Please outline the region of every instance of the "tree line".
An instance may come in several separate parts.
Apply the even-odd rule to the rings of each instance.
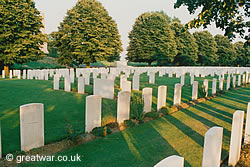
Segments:
[[[202,31],[191,33],[185,29],[178,18],[171,18],[163,12],[147,12],[140,15],[136,20],[132,30],[129,34],[130,42],[127,51],[127,60],[135,62],[147,62],[149,65],[153,62],[157,62],[158,65],[179,65],[183,66],[185,65],[189,66],[193,65],[210,66],[245,66],[250,63],[249,48],[246,42],[237,42],[233,44],[230,41],[226,36],[220,35],[215,35],[214,37],[207,31]]]
[[[1,67],[13,65],[14,63],[21,64],[40,59],[46,56],[41,50],[41,46],[46,42],[48,42],[50,53],[49,55],[58,55],[57,60],[60,63],[65,65],[80,64],[89,64],[95,62],[104,60],[109,61],[119,60],[122,50],[122,44],[116,22],[111,17],[101,3],[95,0],[79,0],[73,8],[67,11],[66,15],[56,31],[47,36],[41,32],[42,24],[42,18],[39,11],[36,8],[33,0],[1,0],[0,3],[0,63]],[[228,36],[217,35],[214,37],[207,31],[196,32],[192,34],[186,29],[187,25],[182,25],[178,18],[171,18],[163,12],[147,12],[140,15],[136,20],[132,30],[129,34],[130,41],[127,50],[127,60],[134,62],[146,62],[150,65],[153,61],[160,65],[197,65],[246,66],[249,62],[249,47],[247,43],[239,42],[232,44],[229,39],[233,36]],[[176,4],[177,7],[183,4],[178,0]],[[229,30],[238,33],[233,28]],[[201,6],[207,4],[198,4]],[[188,8],[194,10],[197,8]],[[201,22],[207,18],[204,18]]]

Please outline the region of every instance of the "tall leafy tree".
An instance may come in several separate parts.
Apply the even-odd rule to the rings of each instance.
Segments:
[[[46,36],[42,34],[40,30],[43,26],[42,21],[42,17],[40,16],[40,12],[36,9],[35,4],[32,0],[0,0],[0,64],[7,66],[15,64],[13,63],[21,64],[30,61],[36,60],[46,55],[40,50],[41,45],[46,41]]]
[[[225,34],[224,35],[231,39],[235,38],[235,35],[238,34],[242,37],[245,37],[245,39],[249,39],[249,34],[245,33],[249,26],[249,20],[248,18],[250,17],[249,6],[250,5],[248,0],[177,0],[175,4],[175,8],[178,8],[183,5],[187,7],[190,14],[194,14],[195,13],[197,9],[202,9],[201,10],[197,17],[189,22],[186,26],[188,28],[198,28],[203,25],[205,28],[213,22],[215,22],[216,26],[217,27],[223,30],[225,30]]]
[[[215,40],[217,44],[217,49],[218,61],[218,65],[225,66],[233,66],[236,59],[236,54],[233,45],[226,36],[220,35],[216,35],[215,38]]]
[[[198,45],[198,52],[199,50],[198,57],[198,63],[202,65],[208,66],[210,65],[214,65],[217,63],[218,59],[218,57],[216,53],[217,51],[217,44],[213,36],[207,31],[202,31],[198,32],[192,33],[195,38]]]
[[[193,35],[188,31],[182,31],[183,29],[183,25],[179,22],[181,21],[173,21],[170,25],[173,31],[174,31],[175,39],[177,46],[177,54],[174,60],[174,63],[177,65],[196,65],[196,63],[198,60],[198,47],[196,43],[196,41]]]
[[[246,47],[245,47],[243,42],[239,41],[240,42],[236,42],[234,45],[234,48],[236,53],[236,57],[234,65],[237,66],[246,66],[246,64],[247,64],[250,57],[250,56]]]
[[[108,60],[110,61],[119,59],[119,54],[122,50],[120,36],[115,22],[104,7],[103,7],[101,3],[94,0],[79,0],[73,8],[67,12],[67,14],[63,21],[58,28],[59,30],[51,34],[54,39],[53,45],[58,48],[57,49],[59,56],[58,61],[62,64],[70,64],[74,61],[80,64],[85,64],[89,65],[90,63],[102,60]]]
[[[174,39],[174,35],[169,25],[171,19],[167,15],[162,12],[147,12],[140,15],[136,20],[132,30],[129,34],[129,38],[130,40],[129,45],[127,49],[128,53],[127,54],[127,60],[135,62],[146,62],[150,65],[154,61],[158,61],[162,62],[169,63],[173,61],[176,54],[176,44]]]

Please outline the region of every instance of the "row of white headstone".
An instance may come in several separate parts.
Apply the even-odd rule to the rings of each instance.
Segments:
[[[20,120],[21,150],[26,151],[36,148],[44,146],[44,105],[40,103],[33,103],[20,106]],[[204,140],[202,167],[220,167],[222,145],[223,129],[222,127],[212,127],[206,132]],[[231,136],[230,145],[228,165],[235,166],[239,160],[242,141],[244,118],[244,111],[236,111],[233,115]],[[95,127],[101,126],[101,97],[99,96],[91,95],[86,98],[86,110],[85,131],[89,132]],[[129,119],[129,113],[130,93],[126,91],[118,93],[117,118],[117,122],[122,122],[127,119]],[[184,158],[177,156],[171,156],[159,162],[155,167],[162,167],[166,166],[177,167],[184,167]],[[249,145],[250,141],[250,101],[248,104],[246,120],[245,133],[244,143]],[[2,157],[1,132],[1,127],[0,130],[0,157]]]
[[[101,96],[103,98],[113,99],[114,97],[114,80],[108,79],[103,79],[95,78],[94,80],[93,95]],[[120,87],[122,91],[126,91],[131,92],[131,88],[133,90],[139,91],[140,75],[136,74],[134,74],[132,82],[132,88],[131,85],[131,81],[127,81],[127,76],[125,75],[121,75],[120,78]],[[144,88],[142,91],[143,95],[145,95],[145,105],[146,111],[151,111],[152,101],[152,88]],[[183,82],[178,84],[175,84],[173,105],[179,106],[181,103],[181,99]],[[192,80],[192,100],[197,100],[198,98],[198,81],[196,81]],[[85,85],[86,84],[85,79],[85,78],[81,76],[79,77],[78,78],[78,93],[80,93],[84,94]],[[70,77],[65,76],[64,81],[64,90],[70,93],[71,89],[71,84]],[[229,75],[227,78],[227,85],[226,89],[228,90],[230,86],[236,87],[236,76],[233,76],[233,86],[232,84],[231,86],[231,80]],[[54,85],[53,83],[54,90],[59,90],[59,79],[60,81],[59,75],[54,75]],[[166,92],[167,87],[161,86],[158,90],[158,98],[162,96],[166,96]],[[215,77],[212,82],[212,95],[216,94],[217,80]],[[206,97],[208,94],[208,84],[209,82],[206,78],[203,83],[205,89]],[[224,81],[222,77],[219,80],[219,89],[223,91],[223,85]],[[241,84],[241,75],[239,75],[238,80],[238,86],[242,85]],[[158,111],[160,107],[157,107]]]
[[[54,69],[32,70],[10,70],[9,78],[12,78],[13,74],[18,78],[21,79],[21,72],[23,79],[33,79],[33,78],[41,80],[47,80],[55,75],[59,75],[61,77],[69,76],[72,83],[74,82],[74,78],[77,77],[84,76],[86,81],[84,82],[88,82],[88,79],[91,73],[93,74],[93,78],[95,78],[101,73],[102,79],[113,79],[118,76],[119,76],[122,71],[127,77],[131,74],[135,74],[139,75],[146,72],[149,77],[149,83],[155,83],[155,75],[158,71],[160,76],[168,74],[169,77],[173,77],[173,74],[176,74],[176,77],[181,77],[181,83],[183,86],[185,81],[183,76],[187,73],[190,73],[191,79],[191,85],[193,76],[200,77],[198,76],[204,77],[209,75],[213,76],[217,75],[223,78],[225,74],[231,74],[229,75],[238,74],[243,75],[245,72],[245,79],[248,83],[250,78],[249,76],[250,68],[244,67],[245,68],[239,67],[229,67],[231,68],[223,67],[129,67],[127,68],[90,68],[92,69],[86,68],[76,68],[76,70],[72,69],[74,68],[68,69]],[[2,73],[2,77],[5,78],[5,73],[3,69]]]
[[[205,133],[204,142],[203,152],[202,167],[220,167],[221,161],[222,140],[223,138],[223,129],[224,128],[215,126],[211,128]],[[240,158],[240,153],[241,149],[243,132],[244,116],[245,111],[241,111],[237,110],[239,111],[235,111],[233,115],[232,126],[229,155],[228,164],[230,166],[236,166]],[[162,160],[154,166],[157,167],[167,167],[165,166],[174,167],[184,167],[184,157],[176,156],[178,155],[173,155]],[[246,119],[244,145],[245,144],[250,144],[250,103],[249,101],[248,106]]]

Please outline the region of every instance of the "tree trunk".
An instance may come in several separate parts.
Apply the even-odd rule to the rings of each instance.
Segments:
[[[90,68],[90,64],[88,62],[86,65],[86,68]]]
[[[9,66],[4,66],[5,75],[8,76],[9,76]]]

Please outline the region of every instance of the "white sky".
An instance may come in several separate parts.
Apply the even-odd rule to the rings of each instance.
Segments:
[[[186,7],[181,7],[177,9],[174,9],[174,4],[177,0],[99,0],[112,17],[117,23],[123,45],[124,51],[121,56],[124,57],[126,49],[128,45],[129,40],[128,38],[128,34],[131,30],[136,18],[141,14],[145,12],[152,11],[159,11],[163,10],[168,16],[173,17],[178,17],[184,25],[186,23],[196,16],[190,15]],[[37,9],[45,14],[45,32],[48,34],[54,31],[56,31],[59,24],[63,19],[66,14],[67,10],[71,9],[75,5],[78,0],[33,0],[36,4]],[[213,26],[209,26],[207,30],[213,35],[220,34],[224,34],[221,30],[216,28],[214,24]],[[191,30],[192,33],[197,30]],[[239,39],[234,40],[238,41]]]

